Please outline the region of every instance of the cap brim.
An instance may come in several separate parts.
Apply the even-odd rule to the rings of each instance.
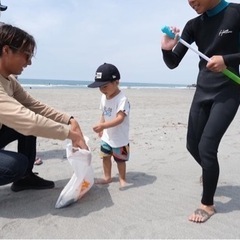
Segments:
[[[106,81],[104,82],[100,81],[96,81],[88,85],[89,88],[96,88],[100,87],[109,83],[111,81]]]
[[[7,6],[1,5],[0,6],[0,11],[4,11],[7,10]]]

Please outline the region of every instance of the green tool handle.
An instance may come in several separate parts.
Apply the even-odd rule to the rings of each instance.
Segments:
[[[239,77],[235,74],[229,70],[227,69],[226,69],[222,71],[223,73],[224,74],[231,79],[237,83],[240,84],[240,77]]]

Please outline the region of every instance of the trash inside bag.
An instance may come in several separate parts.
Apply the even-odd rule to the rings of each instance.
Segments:
[[[94,182],[94,173],[91,164],[92,155],[90,149],[89,151],[84,149],[76,148],[72,147],[72,143],[69,143],[66,148],[66,152],[67,158],[70,163],[72,167],[74,172],[71,178],[62,191],[55,205],[55,208],[60,208],[65,207],[75,202],[81,198],[85,193],[89,191],[92,186]]]

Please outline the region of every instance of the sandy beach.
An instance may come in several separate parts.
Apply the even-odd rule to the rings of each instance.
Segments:
[[[47,190],[31,190],[19,192],[11,192],[10,185],[0,186],[0,239],[110,239],[174,239],[227,239],[240,238],[239,222],[240,216],[240,160],[239,136],[240,132],[240,111],[236,116],[230,127],[223,138],[219,150],[220,176],[215,201],[217,212],[210,220],[203,224],[197,224],[188,221],[188,217],[200,204],[202,188],[199,182],[201,169],[186,150],[186,137],[188,113],[195,89],[123,89],[131,104],[130,127],[130,141],[131,155],[127,167],[127,180],[131,185],[123,191],[119,191],[119,186],[116,163],[113,163],[113,174],[114,180],[111,184],[102,186],[95,185],[77,202],[65,208],[56,209],[55,204],[60,193],[71,177],[73,173],[72,169],[66,157],[66,141],[38,138],[38,155],[43,159],[43,164],[34,167],[34,171],[44,178],[55,181],[56,188]],[[26,89],[36,98],[60,110],[68,113],[78,119],[84,133],[90,140],[89,144],[92,151],[92,164],[96,178],[102,177],[102,163],[98,155],[100,140],[92,130],[92,126],[100,119],[99,103],[101,94],[98,89]],[[16,149],[15,144],[10,144],[7,149]]]

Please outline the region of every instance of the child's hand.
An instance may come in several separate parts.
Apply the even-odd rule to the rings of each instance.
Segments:
[[[102,131],[98,133],[99,138],[101,138],[103,134],[103,131]]]
[[[103,124],[101,123],[93,127],[93,131],[97,133],[98,133],[102,132],[104,128],[103,129]]]

